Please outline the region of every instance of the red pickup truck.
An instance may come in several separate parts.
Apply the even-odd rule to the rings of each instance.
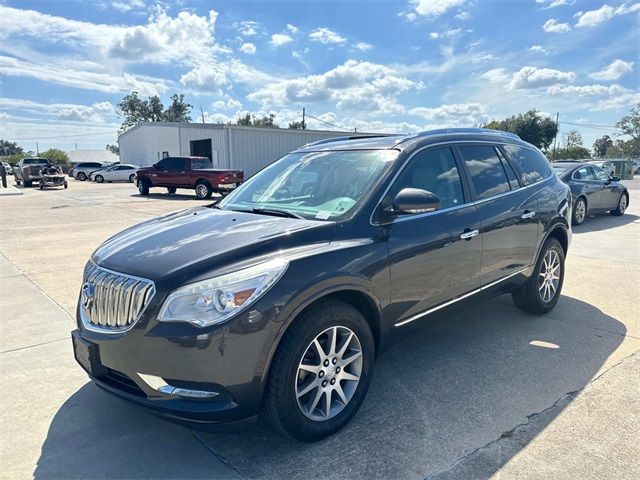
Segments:
[[[167,157],[150,167],[144,167],[137,170],[136,175],[136,181],[140,194],[145,196],[149,194],[149,189],[153,187],[165,187],[170,194],[176,193],[177,188],[194,189],[197,197],[203,199],[210,198],[214,192],[224,195],[232,190],[244,180],[243,170],[214,169],[211,160],[206,157]]]

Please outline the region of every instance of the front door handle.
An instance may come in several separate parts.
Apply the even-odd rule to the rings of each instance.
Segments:
[[[479,230],[478,229],[472,230],[468,230],[468,229],[460,235],[460,238],[466,240],[468,240],[478,235],[479,234]]]
[[[522,219],[529,219],[535,217],[536,213],[535,211],[525,211],[521,216]]]

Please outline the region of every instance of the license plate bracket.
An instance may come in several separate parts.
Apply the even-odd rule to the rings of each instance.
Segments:
[[[72,341],[75,359],[86,372],[92,377],[99,377],[105,374],[106,370],[100,362],[98,345],[83,339],[77,330],[72,332]]]

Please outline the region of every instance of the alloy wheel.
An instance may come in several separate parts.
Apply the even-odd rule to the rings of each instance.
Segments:
[[[196,188],[196,193],[199,198],[205,198],[208,192],[207,186],[203,184],[199,184]]]
[[[583,200],[579,200],[576,205],[575,210],[575,218],[577,223],[582,223],[586,215],[586,206]]]
[[[627,199],[626,195],[622,194],[619,203],[619,211],[622,215],[624,213],[627,207]]]
[[[352,398],[359,384],[363,366],[362,346],[356,334],[348,328],[343,326],[334,326],[323,331],[309,344],[299,363],[294,387],[298,405],[302,413],[308,418],[315,421],[324,421],[332,418],[339,414],[347,405]]]
[[[555,296],[557,292],[560,280],[561,266],[559,255],[555,250],[551,249],[546,253],[540,270],[539,287],[539,292],[542,299],[545,303],[551,302]]]

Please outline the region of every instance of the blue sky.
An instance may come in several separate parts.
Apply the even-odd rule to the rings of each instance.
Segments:
[[[599,135],[616,133],[611,126],[639,100],[640,3],[631,1],[547,0],[257,1],[202,1],[102,0],[24,1],[0,0],[0,137],[16,140],[27,149],[44,148],[100,148],[115,142],[120,121],[115,111],[117,102],[132,89],[144,95],[158,94],[165,100],[175,92],[185,93],[196,121],[201,107],[208,122],[228,122],[244,112],[274,113],[281,127],[300,119],[303,106],[313,116],[347,130],[409,132],[447,126],[471,126],[533,108],[550,115],[560,112],[561,131],[580,130],[588,148]],[[337,129],[309,118],[309,128]]]

